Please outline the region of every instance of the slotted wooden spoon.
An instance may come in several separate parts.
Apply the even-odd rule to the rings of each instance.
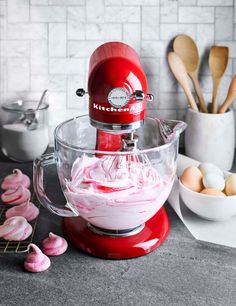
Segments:
[[[219,113],[223,113],[227,110],[230,105],[236,98],[236,75],[234,75],[234,77],[232,79],[229,87],[227,96],[225,100],[219,109]]]
[[[198,79],[198,73],[199,59],[198,50],[196,45],[192,38],[186,35],[178,35],[175,39],[173,43],[173,48],[175,52],[179,55],[183,62],[185,66],[186,70],[192,81],[199,101],[200,108],[202,112],[207,113],[208,112],[202,93]]]
[[[199,111],[193,96],[191,92],[190,87],[188,81],[188,77],[186,69],[183,62],[179,56],[174,52],[170,52],[168,55],[168,62],[171,69],[175,77],[179,83],[182,87],[188,99],[189,103],[194,111],[198,112]]]
[[[212,106],[212,113],[217,113],[217,97],[219,85],[222,77],[227,67],[228,61],[228,47],[222,46],[213,46],[210,51],[209,58],[209,65],[213,80],[213,85]]]

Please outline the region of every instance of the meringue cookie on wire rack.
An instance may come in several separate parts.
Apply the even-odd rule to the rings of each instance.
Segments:
[[[35,219],[39,214],[39,209],[33,203],[28,200],[25,203],[12,207],[6,211],[5,215],[7,219],[14,216],[20,216],[24,217],[27,221],[31,221]]]
[[[41,272],[46,270],[50,267],[51,263],[50,259],[44,254],[43,253],[35,244],[31,243],[28,247],[28,249],[29,251],[31,247],[34,250],[28,254],[24,263],[24,267],[27,271],[32,272]]]
[[[43,240],[42,245],[43,245],[42,249],[45,254],[51,256],[55,256],[63,254],[67,249],[68,248],[68,244],[66,240],[64,238],[57,235],[51,232],[49,233],[49,237]]]
[[[1,188],[4,190],[10,189],[14,189],[17,187],[21,185],[25,187],[25,188],[29,188],[30,184],[30,179],[27,175],[23,174],[21,170],[17,169],[14,169],[12,174],[9,175],[5,177],[1,185]]]
[[[0,226],[0,237],[4,238],[5,240],[14,241],[22,241],[26,239],[31,235],[32,231],[32,227],[27,221],[24,217],[19,216],[15,216],[8,219],[1,225]]]
[[[15,205],[21,204],[29,200],[31,195],[31,192],[25,187],[21,185],[17,187],[15,188],[17,189],[9,189],[4,192],[1,196],[2,201],[4,204]]]

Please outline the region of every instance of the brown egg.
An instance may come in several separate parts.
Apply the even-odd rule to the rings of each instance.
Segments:
[[[180,179],[183,185],[190,189],[191,190],[196,192],[200,192],[204,187],[202,183],[202,174],[200,170],[197,167],[193,166],[192,166],[185,169]]]
[[[236,195],[236,173],[229,175],[226,180],[225,188],[225,192],[228,196],[235,195]]]
[[[217,196],[226,196],[223,192],[217,189],[213,188],[206,188],[202,190],[201,193],[203,194]]]

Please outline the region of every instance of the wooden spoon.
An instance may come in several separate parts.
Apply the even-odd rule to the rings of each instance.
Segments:
[[[228,47],[220,46],[213,46],[210,51],[209,58],[209,65],[211,72],[213,80],[213,86],[212,107],[212,113],[217,113],[217,99],[216,101],[218,90],[219,84],[228,64]]]
[[[236,75],[234,75],[234,77],[232,79],[229,87],[227,96],[225,100],[219,109],[219,113],[223,113],[227,110],[229,106],[236,98]]]
[[[188,77],[186,69],[183,62],[179,56],[174,52],[170,52],[168,55],[168,62],[171,69],[175,77],[179,83],[182,87],[186,95],[193,110],[194,110],[197,112],[199,111],[197,107],[196,103],[192,94],[190,88],[188,81]]]
[[[187,71],[187,72],[191,79],[193,83],[199,102],[202,112],[207,113],[208,111],[203,97],[198,79],[198,67],[199,59],[198,50],[196,45],[192,39],[192,38],[186,35],[178,35],[175,39],[173,44],[173,48],[175,52],[179,55],[183,62]]]

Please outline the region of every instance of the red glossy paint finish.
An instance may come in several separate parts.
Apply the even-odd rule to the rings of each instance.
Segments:
[[[97,138],[96,145],[96,150],[107,151],[120,151],[120,150],[122,146],[122,134],[108,133],[102,130],[97,129],[97,135],[96,140]],[[97,154],[96,156],[98,157],[102,157],[102,155]]]
[[[143,120],[145,115],[146,105],[146,99],[138,102],[131,98],[125,106],[118,108],[111,105],[108,101],[108,96],[111,91],[116,88],[121,88],[127,91],[129,95],[133,94],[137,90],[141,90],[147,95],[147,79],[140,62],[139,57],[135,50],[123,43],[119,42],[110,42],[102,45],[95,50],[90,59],[88,86],[88,92],[90,97],[89,108],[89,115],[91,119],[102,123],[125,124]]]
[[[100,235],[95,233],[89,229],[85,220],[80,217],[64,218],[63,225],[64,233],[72,243],[74,245],[83,251],[94,256],[109,259],[127,259],[142,256],[151,252],[164,242],[170,230],[170,225],[168,217],[163,206],[158,212],[158,213],[145,223],[145,226],[142,231],[134,235],[127,237],[115,237]]]

